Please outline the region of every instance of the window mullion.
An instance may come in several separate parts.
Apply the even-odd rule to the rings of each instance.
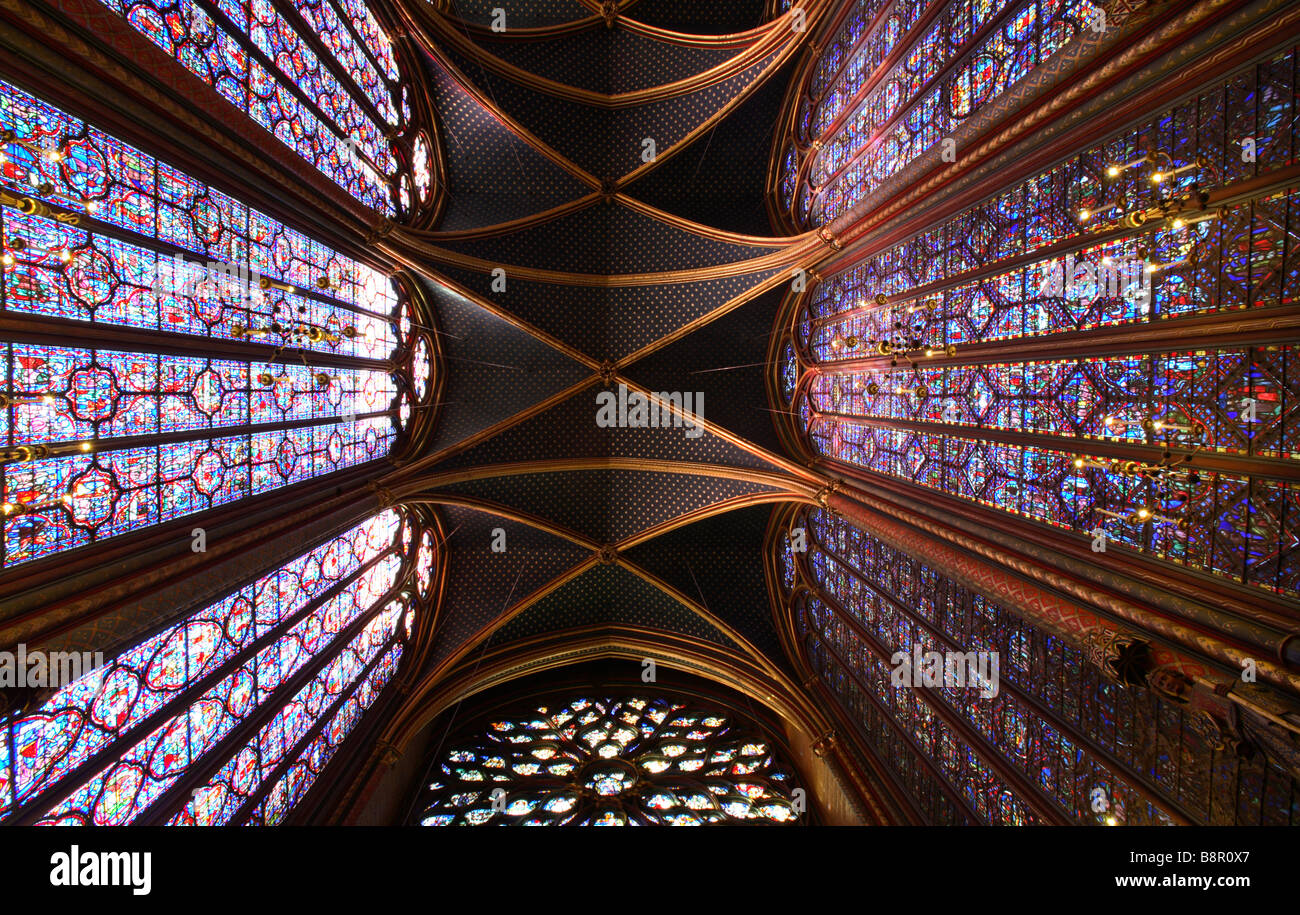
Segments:
[[[87,241],[96,236],[119,240],[154,253],[178,257],[196,264],[201,260],[203,266],[240,275],[241,264],[213,259],[210,255],[194,251],[165,240],[157,235],[149,236],[53,202],[32,197],[31,201],[37,211],[30,215],[52,218],[87,234]],[[392,315],[378,313],[324,294],[312,288],[298,286],[279,280],[271,280],[265,276],[254,276],[251,267],[247,270],[249,281],[266,282],[269,287],[349,312],[372,318],[392,320]],[[18,204],[0,199],[5,208],[18,209]],[[246,222],[241,234],[246,241],[251,236]]]
[[[16,312],[0,312],[0,342],[22,345],[42,345],[107,352],[130,351],[163,356],[196,356],[219,361],[242,361],[250,364],[269,364],[269,357],[279,354],[278,364],[283,364],[284,360],[306,358],[313,367],[367,369],[382,372],[393,372],[393,361],[360,356],[344,355],[309,349],[282,347],[276,345],[137,328],[126,325],[101,324]]]
[[[1149,782],[1144,773],[1126,764],[1036,697],[1021,688],[1012,679],[1004,679],[1000,685],[1027,708],[1041,716],[1074,743],[1087,748],[1088,752],[1112,771],[1123,775],[1130,785],[1146,802],[1188,825],[1194,822],[1193,816],[1180,807],[1175,797],[1167,797],[1153,784]],[[819,541],[814,534],[813,541],[828,558],[872,592],[888,603],[915,626],[928,632],[933,639],[948,650],[964,651],[965,647],[958,643],[955,636],[908,609],[907,604],[879,585],[870,581],[845,558]],[[833,596],[826,596],[823,602],[829,606],[840,607]],[[886,646],[904,652],[908,646]]]
[[[315,722],[285,754],[278,764],[264,777],[258,787],[249,794],[230,818],[227,825],[244,825],[252,814],[314,739],[329,725],[341,707],[359,691],[375,667],[382,663],[389,653],[402,639],[395,633],[360,670],[352,683],[320,711]],[[247,825],[265,825],[261,823],[250,823]]]
[[[371,62],[380,78],[396,95],[396,86],[389,78],[385,68],[372,51],[369,44],[361,34],[352,19],[351,15],[334,0],[319,0],[323,4],[327,4],[332,8],[344,27],[352,37],[357,49]],[[400,115],[400,100],[398,100],[399,108]]]
[[[250,643],[204,677],[190,684],[150,715],[121,733],[111,742],[74,768],[62,778],[21,802],[21,813],[12,820],[16,825],[28,825],[38,820],[50,809],[65,800],[69,795],[109,766],[120,756],[166,721],[188,712],[186,701],[207,691],[326,602],[344,591],[383,559],[398,552],[390,546],[348,576],[308,602],[302,608]],[[17,722],[10,722],[8,740],[14,746],[13,725]],[[187,620],[177,622],[182,626],[188,624]]]
[[[304,20],[292,4],[273,2],[272,5],[316,55],[321,64],[326,67],[377,126],[383,125],[386,130],[389,126],[388,121],[374,106],[367,93],[358,86],[352,76],[336,57],[325,45],[314,28]],[[196,0],[206,8],[208,5],[207,0]],[[395,109],[398,104],[394,101]]]
[[[838,650],[825,636],[823,632],[810,625],[808,630],[846,676],[854,682],[861,693],[881,714],[884,719],[894,731],[914,753],[954,806],[968,817],[971,823],[986,824],[987,820],[979,815],[962,792],[949,779],[938,763],[925,752],[912,734],[898,722],[896,715],[888,708],[845,660]],[[869,742],[874,743],[870,735],[855,718],[854,723],[867,737]],[[824,683],[823,675],[818,671],[817,678]],[[834,690],[828,686],[828,691],[837,696]]]
[[[341,143],[348,138],[342,126],[320,109],[313,99],[300,87],[292,76],[283,72],[280,66],[251,40],[246,32],[229,19],[221,9],[206,0],[193,0],[196,6],[212,19],[217,26],[242,47],[243,51],[275,77],[277,84],[296,98],[321,124],[331,128],[336,140]],[[358,144],[354,150],[355,155],[363,159],[376,174],[386,179],[393,177],[372,160],[362,144]],[[386,123],[381,118],[380,123]]]
[[[202,758],[204,765],[195,765],[161,794],[159,798],[142,812],[133,825],[163,825],[182,809],[198,788],[224,767],[235,754],[255,736],[268,721],[281,711],[285,704],[305,686],[350,642],[407,586],[405,576],[399,575],[396,584],[371,604],[370,608],[342,630],[297,671],[278,686],[223,738],[207,749]]]
[[[942,86],[983,42],[1024,8],[1020,5],[1008,3],[1004,10],[968,37],[966,42],[957,50],[931,79],[922,84],[910,98],[901,104],[899,109],[873,132],[841,166],[824,178],[821,184],[822,189],[829,187],[846,171],[852,167],[883,137],[887,136],[913,109],[917,103],[938,87]],[[885,84],[887,76],[900,64],[896,63],[877,83],[875,87],[860,99],[853,99],[858,104],[849,104],[822,136],[831,137],[852,118],[876,88]],[[905,47],[899,63],[916,47],[914,43]],[[1042,24],[1036,21],[1034,28],[1040,28]]]
[[[987,763],[1022,802],[1047,824],[1062,825],[1069,823],[1069,813],[1056,797],[1050,795],[1016,764],[973,722],[955,708],[940,690],[929,687],[914,687],[925,694],[925,701],[932,711],[948,725],[957,737],[964,739]],[[822,603],[856,636],[858,641],[874,655],[879,663],[888,667],[894,651],[869,630],[834,597],[819,587],[817,594]]]

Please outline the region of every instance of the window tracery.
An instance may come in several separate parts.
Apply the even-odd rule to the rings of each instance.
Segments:
[[[827,225],[958,128],[966,120],[1087,29],[1102,8],[1088,0],[1012,3],[1006,0],[945,4],[886,74],[877,73],[935,5],[934,0],[902,0],[891,5],[875,0],[859,0],[814,68],[796,119],[799,140],[809,150],[804,158],[789,155],[784,159],[781,185],[786,205],[803,225]]]
[[[361,0],[298,0],[280,5],[269,0],[101,0],[115,13],[295,152],[361,202],[375,210],[395,216],[405,169],[394,138],[408,126],[410,112],[392,44],[370,9]]]
[[[770,824],[794,823],[799,816],[793,793],[793,775],[767,740],[732,714],[685,701],[649,697],[597,698],[582,696],[566,702],[550,703],[492,718],[481,733],[468,734],[434,763],[423,813],[417,818],[422,825],[699,825],[729,823]]]
[[[874,753],[896,772],[931,824],[986,823],[1012,825],[1042,821],[1024,790],[1008,781],[1007,770],[1018,771],[1031,783],[1038,806],[1053,805],[1075,823],[1108,826],[1177,823],[1288,824],[1300,797],[1293,779],[1261,759],[1242,759],[1203,726],[1196,712],[1145,687],[1125,686],[1107,677],[1080,651],[1002,606],[825,510],[808,509],[788,523],[806,530],[807,552],[793,552],[789,537],[777,538],[780,584],[808,663],[851,718]],[[969,688],[946,676],[934,688],[898,679],[899,661],[916,653],[993,653],[999,658],[997,690]]]
[[[1295,53],[1291,50],[1097,144],[818,285],[793,323],[799,353],[785,352],[784,377],[805,378],[792,403],[813,450],[821,455],[1051,525],[1277,593],[1294,596],[1300,588],[1291,524],[1298,494],[1283,465],[1296,458],[1293,352],[1285,345],[1191,347],[1153,343],[1146,352],[1115,353],[1085,336],[1120,327],[1157,330],[1163,320],[1290,305],[1299,281],[1300,239],[1294,229],[1300,196],[1285,187],[1234,197],[1223,206],[1206,206],[1208,197],[1291,162],[1296,148]],[[1075,334],[1078,356],[1031,359],[1019,353],[1020,342]],[[1231,140],[1235,130],[1255,135],[1263,156],[1245,157]],[[972,345],[999,347],[978,359],[964,358]],[[1222,459],[1213,467],[1197,466],[1210,454]],[[1255,462],[1234,470],[1235,458]]]
[[[0,204],[0,306],[14,318],[56,322],[60,341],[87,338],[86,344],[52,345],[20,334],[0,341],[0,517],[4,568],[34,560],[384,457],[411,411],[387,362],[412,339],[397,332],[399,293],[391,279],[9,84],[0,84]],[[414,368],[423,399],[432,369],[426,343]],[[94,325],[114,329],[112,346],[94,343]]]
[[[124,825],[146,818],[175,825],[274,824],[301,798],[396,670],[420,603],[416,592],[427,597],[435,561],[432,534],[392,508],[361,523],[180,620],[98,668],[61,687],[38,708],[0,725],[0,820],[20,813],[41,824]]]

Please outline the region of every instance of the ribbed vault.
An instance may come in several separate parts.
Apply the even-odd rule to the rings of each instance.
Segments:
[[[796,31],[789,14],[764,21],[765,3],[478,3],[406,4],[406,24],[425,53],[445,166],[441,218],[428,230],[381,228],[378,245],[424,277],[449,375],[431,445],[383,482],[388,498],[435,506],[448,535],[449,573],[425,683],[445,681],[485,657],[567,636],[587,644],[633,637],[686,644],[781,678],[789,672],[773,624],[759,557],[772,504],[814,498],[817,478],[780,455],[765,395],[767,340],[791,267],[827,245],[818,235],[773,236],[763,204],[768,154],[790,64],[827,2],[801,3],[810,27]],[[664,404],[681,425],[655,428],[602,427],[595,422],[598,393],[692,393],[692,404]],[[505,31],[493,31],[493,8],[505,12]]]

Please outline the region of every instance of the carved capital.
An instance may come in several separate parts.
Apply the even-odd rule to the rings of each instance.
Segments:
[[[821,508],[838,513],[830,504],[830,497],[840,490],[841,484],[839,480],[831,480],[814,494],[814,500]]]
[[[1247,738],[1242,728],[1241,717],[1235,704],[1228,702],[1226,719],[1203,709],[1186,717],[1187,725],[1201,737],[1215,751],[1228,753],[1241,759],[1250,759],[1257,753],[1257,746]]]
[[[818,228],[818,237],[828,244],[833,250],[840,250],[842,247],[842,243],[827,227]]]
[[[1086,647],[1088,658],[1112,681],[1125,685],[1148,685],[1148,677],[1153,668],[1150,644],[1129,634],[1114,630],[1093,629],[1086,637]],[[1173,689],[1176,684],[1172,679],[1161,680],[1162,686]]]
[[[382,217],[375,225],[371,227],[365,238],[366,245],[373,245],[393,231],[396,225],[392,220],[386,217]]]
[[[1187,676],[1172,668],[1164,666],[1155,668],[1149,671],[1147,677],[1147,684],[1151,689],[1170,700],[1185,705],[1189,700],[1194,684]]]
[[[831,729],[817,739],[813,741],[812,746],[813,753],[819,758],[823,758],[830,754],[837,746],[838,740],[835,730]]]
[[[381,507],[386,508],[390,507],[396,503],[396,497],[392,491],[382,486],[375,481],[370,481],[367,485],[369,489],[375,493]]]
[[[397,763],[403,755],[400,749],[395,745],[389,741],[380,738],[375,745],[375,752],[380,764],[387,767],[391,767]]]

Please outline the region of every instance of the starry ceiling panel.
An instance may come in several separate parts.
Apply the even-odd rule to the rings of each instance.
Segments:
[[[732,627],[771,660],[782,658],[783,654],[774,626],[762,564],[764,534],[772,511],[769,505],[742,508],[693,523],[631,548],[625,554],[626,558],[680,591]]]
[[[436,507],[443,519],[448,538],[448,572],[432,659],[434,665],[452,654],[509,607],[589,556],[590,552],[566,540],[521,522],[502,518],[470,508],[441,505]],[[505,548],[499,551],[493,549],[494,543]],[[494,533],[499,528],[503,536]]]
[[[595,359],[617,361],[718,308],[780,272],[779,268],[731,277],[682,283],[635,286],[571,286],[508,277],[505,290],[493,291],[491,274],[444,266],[438,269],[448,278],[512,314]]]
[[[737,243],[696,234],[615,202],[596,202],[577,211],[501,236],[456,240],[436,240],[438,246],[507,267],[516,266],[593,275],[628,274],[707,267],[740,262],[768,255],[780,247]]]
[[[731,34],[755,28],[764,22],[767,0],[726,0],[722,2],[701,2],[697,0],[638,0],[627,12],[627,16],[640,22],[673,31],[691,34]]]
[[[449,73],[435,64],[431,67],[433,100],[438,112],[447,173],[447,203],[438,227],[442,231],[457,231],[483,227],[520,218],[561,205],[590,193],[592,189],[528,145],[467,93]]]
[[[532,513],[601,543],[615,543],[687,512],[739,496],[776,491],[773,487],[745,480],[666,472],[616,469],[596,469],[541,473],[528,473],[464,481],[440,487],[439,491],[467,495]]]
[[[423,284],[439,315],[443,356],[448,368],[431,451],[437,451],[461,441],[590,376],[589,370],[523,331],[442,286],[427,282]]]
[[[497,9],[503,10],[505,15],[503,26],[507,31],[513,28],[536,28],[559,25],[594,17],[596,13],[576,0],[451,0],[454,13],[461,21],[491,29]],[[415,2],[427,2],[427,0],[415,0]]]
[[[776,470],[774,466],[721,438],[700,430],[698,435],[686,426],[666,428],[600,428],[596,422],[598,392],[612,389],[594,386],[439,464],[438,471],[519,461],[614,457],[674,460],[686,462]],[[693,397],[692,406],[708,418],[710,406],[706,400],[697,402]],[[564,436],[556,436],[556,429],[565,429]]]
[[[502,41],[482,44],[485,49],[499,58],[528,72],[565,85],[610,95],[650,88],[677,81],[722,65],[738,53],[738,48],[685,45],[657,39],[619,28],[607,29],[602,27],[542,41]]]
[[[610,109],[558,98],[491,73],[476,62],[445,49],[456,66],[487,93],[501,109],[558,152],[601,180],[617,180],[646,164],[642,156],[648,153],[647,139],[653,140],[655,154],[659,156],[681,141],[753,86],[780,54],[780,49],[736,75],[693,92],[632,107]]]
[[[710,421],[774,453],[783,454],[765,393],[766,376],[773,370],[766,364],[768,343],[776,312],[788,287],[780,285],[629,366],[625,373],[628,378],[653,390],[703,389]]]
[[[735,643],[710,623],[627,569],[614,565],[599,565],[558,589],[501,627],[493,636],[493,644],[500,645],[516,640],[564,630],[598,626],[634,627],[678,633],[736,649]]]
[[[472,498],[535,517],[597,545],[622,543],[701,510],[723,514],[658,535],[628,556],[710,610],[760,650],[779,657],[762,578],[761,545],[770,503],[731,509],[737,499],[786,499],[781,486],[735,477],[780,468],[717,435],[683,426],[601,428],[596,396],[619,388],[597,384],[592,371],[537,339],[544,334],[596,360],[618,362],[748,296],[756,298],[632,365],[629,375],[654,391],[704,393],[703,416],[729,429],[754,431],[764,448],[780,453],[765,406],[765,369],[747,365],[763,360],[779,294],[754,292],[788,273],[787,267],[758,268],[740,276],[667,284],[613,285],[610,276],[692,271],[781,257],[789,242],[771,237],[762,199],[770,134],[781,107],[783,81],[769,80],[782,50],[715,84],[644,104],[620,107],[578,103],[484,70],[478,55],[490,52],[535,77],[609,95],[663,85],[719,67],[748,45],[689,46],[600,25],[546,38],[471,31],[479,52],[439,44],[437,52],[472,83],[470,92],[453,81],[450,68],[432,67],[449,173],[445,218],[426,239],[433,247],[507,270],[503,290],[488,271],[428,263],[478,301],[467,299],[434,282],[429,283],[442,326],[447,382],[432,451],[441,451],[509,419],[507,427],[427,469],[429,493],[443,499]],[[492,626],[504,608],[593,554],[562,539],[476,511],[444,507],[452,537],[447,604],[433,659],[446,660]],[[627,568],[603,563],[587,569],[492,634],[487,647],[573,627],[637,627],[686,635],[743,650],[715,626]],[[627,190],[635,200],[594,200],[550,220],[509,231],[489,227],[546,213],[591,194],[591,188],[504,126],[503,116],[606,183],[643,167],[644,140],[651,137],[660,160]],[[629,5],[662,24],[701,34],[737,34],[761,23],[763,3],[675,4],[644,0]],[[486,0],[459,7],[466,20],[487,24],[494,6],[505,7],[510,27],[544,26],[586,18],[587,11]],[[577,274],[582,286],[525,279],[520,268]],[[589,385],[533,416],[515,419],[525,409],[585,381]],[[506,531],[507,551],[492,553],[490,534],[498,527]],[[485,476],[447,484],[440,475],[467,471]],[[520,331],[492,311],[513,317],[538,333]],[[607,466],[614,462],[653,462],[640,469]],[[467,229],[486,229],[469,238],[444,237]]]
[[[744,100],[734,112],[691,143],[689,147],[634,181],[626,193],[659,209],[694,222],[741,234],[770,235],[773,229],[764,200],[774,132],[780,114],[784,93],[795,64],[791,62]]]

